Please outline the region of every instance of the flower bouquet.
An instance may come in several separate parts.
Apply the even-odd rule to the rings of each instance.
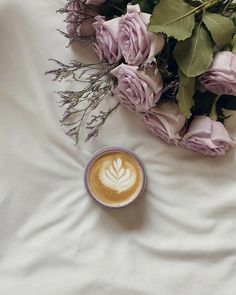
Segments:
[[[54,80],[60,81],[64,79],[72,78],[76,81],[85,83],[84,89],[77,91],[60,91],[61,104],[65,109],[64,115],[61,121],[67,130],[67,134],[79,141],[81,128],[84,127],[88,132],[86,140],[97,136],[101,127],[116,108],[121,105],[137,115],[152,133],[167,143],[181,146],[211,156],[217,156],[224,155],[229,148],[234,146],[234,142],[224,125],[226,118],[225,109],[236,110],[236,4],[231,0],[134,0],[130,3],[126,0],[67,0],[65,7],[58,11],[66,14],[67,31],[62,33],[70,40],[69,45],[77,41],[81,42],[85,46],[92,46],[98,56],[99,62],[94,64],[85,64],[77,60],[72,60],[68,65],[55,60],[58,67],[48,72],[55,75]],[[95,112],[101,102],[111,97],[107,94],[111,94],[117,98],[117,102],[114,106]]]

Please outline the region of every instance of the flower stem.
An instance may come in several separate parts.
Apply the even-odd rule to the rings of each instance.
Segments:
[[[218,0],[211,0],[207,2],[204,3],[206,4],[204,8],[206,9],[210,8],[215,5],[221,2]]]
[[[226,7],[224,11],[224,12],[228,10],[232,10],[235,11],[236,9],[236,3],[231,3],[233,4],[230,4],[227,6]]]
[[[204,10],[209,8],[219,3],[221,1],[219,0],[209,0],[205,2],[200,5],[187,13],[179,17],[178,18],[173,20],[166,24],[167,25],[169,25],[186,17],[196,12],[197,13],[201,12],[204,8]]]

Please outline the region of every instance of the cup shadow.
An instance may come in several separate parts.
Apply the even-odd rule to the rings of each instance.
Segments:
[[[105,223],[110,221],[107,219],[111,219],[116,222],[123,228],[126,230],[131,231],[140,230],[144,225],[146,220],[147,214],[147,195],[145,192],[135,203],[131,204],[126,207],[118,209],[115,209],[101,208],[102,212],[104,220],[103,220]]]

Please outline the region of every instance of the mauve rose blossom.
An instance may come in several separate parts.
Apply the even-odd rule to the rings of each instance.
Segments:
[[[113,87],[113,92],[117,97],[122,104],[132,111],[141,112],[147,111],[154,106],[159,100],[162,93],[163,85],[163,81],[160,73],[158,72],[154,74],[147,74],[143,71],[139,70],[138,67],[122,64],[113,70],[112,69],[111,74],[118,78],[117,85]]]
[[[150,20],[151,15],[146,13],[142,13],[138,4],[136,5],[127,5],[127,13],[121,17],[119,24],[118,38],[118,42],[123,56],[127,64],[131,65],[138,66],[145,62],[147,58],[152,56],[160,52],[163,48],[165,43],[164,36],[161,34],[155,34],[147,31],[147,26]]]
[[[207,72],[199,78],[200,82],[204,85],[206,89],[216,94],[221,95],[225,94],[228,95],[236,95],[236,55],[231,52],[227,51],[223,51],[216,54],[216,55],[211,66]]]
[[[106,1],[107,0],[86,0],[86,5],[100,5]]]
[[[93,34],[94,34],[94,29],[92,25],[94,21],[94,17],[97,13],[93,10],[86,8],[84,1],[79,1],[73,0],[75,1],[72,1],[68,8],[69,12],[68,11],[68,16],[66,21],[67,25],[67,31],[70,39],[77,39],[80,37],[85,36],[89,36]]]
[[[119,24],[120,17],[114,18],[108,21],[104,21],[104,17],[100,16],[96,16],[96,21],[93,25],[96,35],[96,41],[94,45],[95,49],[96,52],[101,62],[102,61],[106,60],[109,64],[113,64],[117,62],[121,59],[121,55],[117,40],[118,26],[118,22]]]
[[[231,138],[228,132],[224,126],[221,122],[211,120],[208,116],[196,116],[190,125],[188,132],[185,135],[182,140],[183,145],[187,148],[201,153],[205,155],[213,156],[220,156],[225,155],[226,151],[231,147],[235,145],[234,141]]]
[[[143,119],[146,124],[148,128],[155,136],[159,137],[169,144],[178,144],[181,138],[180,133],[183,129],[185,125],[186,121],[185,116],[180,113],[178,106],[174,101],[163,100],[158,103],[156,107],[153,108],[149,111],[143,115]]]

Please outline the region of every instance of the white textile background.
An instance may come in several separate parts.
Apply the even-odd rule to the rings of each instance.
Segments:
[[[77,87],[74,82],[54,83],[43,73],[52,66],[47,59],[53,57],[65,62],[76,56],[88,61],[87,49],[65,49],[67,42],[63,36],[56,32],[57,27],[63,29],[62,17],[54,12],[63,5],[63,0],[0,0],[0,295],[181,295],[236,295],[236,163],[235,150],[231,150],[226,157],[214,159],[201,156],[192,152],[166,145],[151,135],[137,118],[121,107],[111,117],[96,140],[87,144],[81,143],[77,149],[60,128],[60,116],[53,90]],[[133,149],[143,161],[148,175],[148,184],[145,196],[136,205],[117,211],[101,209],[88,196],[83,185],[83,173],[86,162],[92,153],[107,145],[122,145]],[[236,115],[228,120],[227,125],[236,139]]]

